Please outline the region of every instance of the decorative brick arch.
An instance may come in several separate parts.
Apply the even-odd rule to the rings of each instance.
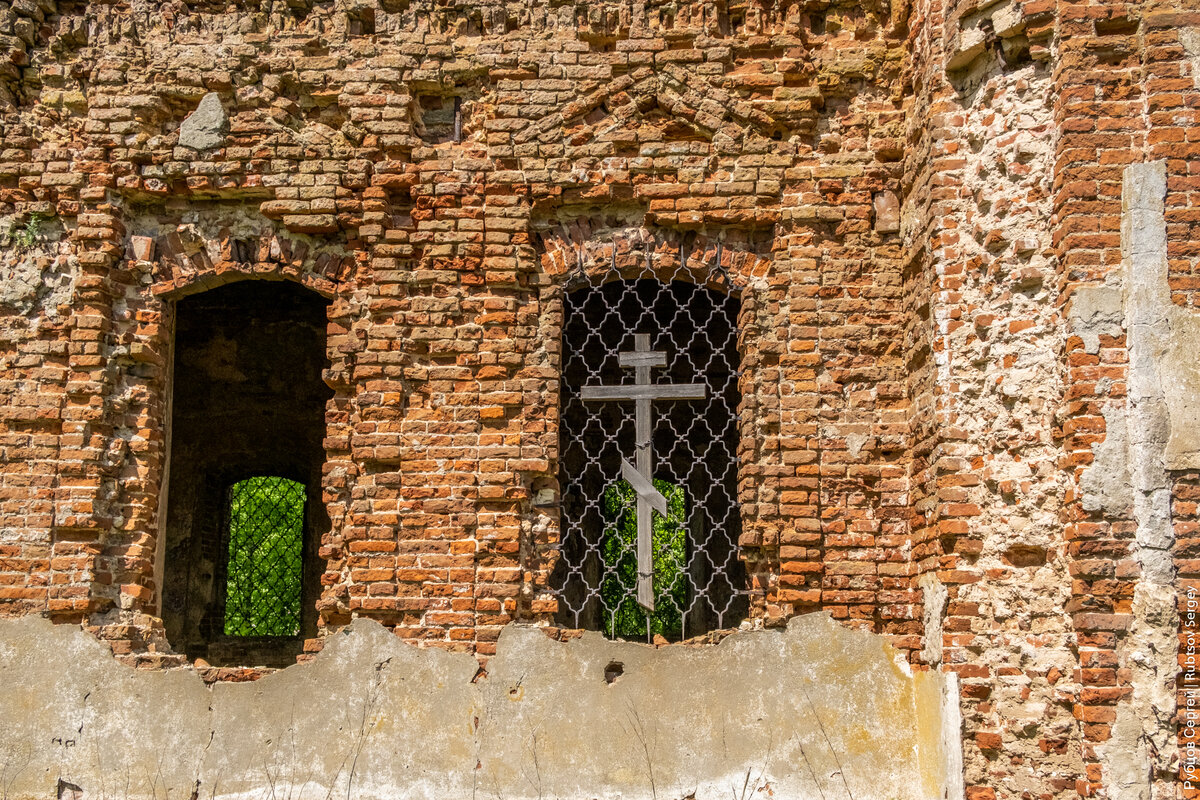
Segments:
[[[607,130],[654,107],[692,125],[699,136],[710,140],[719,133],[734,139],[754,137],[770,140],[792,125],[792,121],[780,119],[744,100],[720,85],[675,65],[666,65],[656,69],[640,68],[595,88],[561,109],[532,123],[513,138],[519,143],[541,139],[560,128],[571,130],[571,143],[576,145],[594,139]],[[810,111],[803,116],[815,116],[815,111]]]
[[[558,220],[534,223],[534,239],[542,319],[544,367],[558,378],[564,366],[561,337],[566,292],[613,281],[653,277],[665,283],[682,282],[737,298],[738,401],[737,408],[738,501],[753,511],[756,497],[747,476],[770,483],[774,480],[760,464],[760,433],[755,426],[761,384],[758,328],[763,294],[772,270],[773,227],[743,229],[715,226],[694,230],[655,226],[630,209],[566,217],[573,209],[558,209]],[[526,523],[531,536],[530,563],[537,590],[551,588],[551,576],[564,533],[559,506],[537,502],[538,491],[558,497],[561,490],[559,471],[562,442],[549,449],[548,470],[523,476],[534,500],[526,512]],[[778,562],[776,539],[762,533],[760,519],[744,514],[736,552],[745,565],[751,618],[766,615],[768,587],[775,584]],[[561,387],[554,389],[540,417],[556,443],[560,435],[562,407]],[[555,602],[535,593],[535,606],[544,614]]]
[[[750,249],[750,241],[744,236],[726,238],[719,233],[685,232],[669,229],[650,229],[644,226],[617,227],[595,232],[587,219],[578,219],[553,228],[542,235],[541,268],[556,282],[567,284],[584,277],[594,279],[606,273],[614,277],[628,278],[651,274],[663,281],[682,280],[726,293],[739,294],[755,278],[766,277],[770,264],[769,259]]]
[[[338,252],[328,249],[312,253],[312,241],[305,237],[292,237],[279,233],[262,235],[256,240],[225,237],[216,242],[203,242],[195,233],[180,226],[181,230],[167,235],[151,245],[144,241],[134,243],[135,253],[153,255],[156,250],[160,255],[153,266],[151,292],[167,299],[175,299],[241,280],[291,280],[329,299],[337,294],[338,284],[356,269],[360,256],[353,252]],[[218,254],[216,260],[209,254],[215,249]]]

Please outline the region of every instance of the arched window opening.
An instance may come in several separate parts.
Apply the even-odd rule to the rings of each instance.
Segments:
[[[597,282],[564,294],[560,445],[562,508],[560,553],[550,582],[558,598],[558,624],[601,631],[613,638],[646,640],[658,635],[674,641],[737,625],[747,615],[747,577],[737,548],[742,523],[737,498],[738,392],[737,298],[689,283],[646,278]]]
[[[302,652],[304,639],[316,635],[316,606],[324,565],[319,557],[321,535],[330,526],[321,497],[326,405],[332,393],[321,378],[328,365],[326,352],[327,300],[291,282],[241,281],[186,297],[176,302],[170,445],[162,567],[162,619],[173,649],[216,666],[287,666]]]
[[[283,637],[299,635],[301,629],[303,538],[306,497],[303,483],[276,476],[258,476],[239,481],[230,487],[227,504],[228,526],[228,558],[226,563],[223,631],[226,636],[260,636]]]

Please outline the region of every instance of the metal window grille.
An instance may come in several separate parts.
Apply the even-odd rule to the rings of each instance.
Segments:
[[[224,635],[240,637],[293,637],[299,635],[301,622],[303,540],[306,494],[304,484],[279,477],[261,476],[244,479],[230,487],[227,500],[228,528],[228,556],[224,621]]]
[[[558,623],[597,630],[616,638],[647,639],[657,634],[675,640],[734,625],[747,614],[746,571],[738,555],[740,512],[737,501],[737,439],[738,374],[737,299],[691,283],[662,281],[646,272],[640,278],[609,280],[616,275],[575,276],[576,288],[564,294],[560,476],[562,488],[562,542],[551,584],[559,600]],[[637,401],[591,400],[585,387],[608,386],[608,394],[621,394],[647,376],[629,365],[656,359],[666,363],[649,368],[650,391],[661,394],[671,385],[703,385],[703,399],[662,399],[651,402],[652,490],[661,500],[649,527],[650,564],[646,570],[654,611],[638,600],[638,493],[627,479],[638,448]],[[655,351],[638,356],[627,355],[639,349]],[[675,394],[698,394],[695,389]]]

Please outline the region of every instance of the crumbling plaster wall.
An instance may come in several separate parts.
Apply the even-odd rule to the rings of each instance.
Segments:
[[[596,634],[562,644],[531,627],[506,627],[486,675],[474,680],[479,664],[470,655],[410,647],[376,623],[360,619],[334,637],[316,659],[249,683],[206,684],[189,668],[147,673],[118,664],[104,646],[80,630],[32,617],[0,622],[0,792],[8,800],[34,800],[79,790],[86,798],[225,798],[325,796],[368,798],[707,798],[884,796],[898,800],[951,800],[962,795],[957,772],[958,725],[953,676],[909,671],[901,654],[874,633],[848,630],[821,613],[794,619],[785,630],[734,634],[714,648],[661,648],[606,641]]]
[[[36,215],[22,221],[14,217],[0,219],[0,244],[4,245],[0,258],[0,304],[35,320],[44,316],[59,317],[73,296],[77,262],[71,256],[69,234],[58,220],[43,221]]]
[[[1074,641],[1065,609],[1070,586],[1059,514],[1064,488],[1054,430],[1054,414],[1061,397],[1061,343],[1054,256],[1045,220],[1049,217],[1055,131],[1050,103],[1051,70],[1038,62],[1010,67],[997,58],[981,66],[959,94],[958,135],[942,142],[943,153],[961,163],[961,184],[951,210],[957,239],[941,263],[944,290],[934,312],[939,334],[938,384],[940,411],[948,438],[942,451],[953,471],[943,476],[939,497],[947,524],[942,541],[955,561],[949,612],[947,662],[961,664],[972,651],[964,685],[971,693],[964,709],[975,733],[965,747],[967,784],[987,784],[1014,796],[1026,791],[1060,796],[1074,792],[1072,777],[1080,768],[1077,724],[1072,714]]]
[[[931,492],[921,505],[937,557],[922,561],[926,642],[923,657],[961,675],[964,722],[964,775],[968,796],[983,798],[1022,796],[1071,797],[1082,765],[1079,725],[1073,714],[1076,664],[1070,618],[1065,610],[1070,584],[1061,516],[1065,482],[1060,472],[1055,415],[1062,398],[1060,318],[1057,309],[1056,255],[1046,221],[1050,215],[1057,131],[1053,115],[1049,50],[1038,44],[1051,36],[1048,14],[1016,3],[921,3],[921,20],[933,29],[913,45],[914,114],[909,120],[911,156],[905,225],[916,310],[928,298],[928,355],[921,354],[914,384],[928,388],[914,399],[915,425],[931,425],[928,472],[914,472],[914,488]],[[1019,22],[993,31],[979,27],[981,18],[1016,13]]]

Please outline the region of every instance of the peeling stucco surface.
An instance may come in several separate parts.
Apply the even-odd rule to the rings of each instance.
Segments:
[[[1082,506],[1087,511],[1099,511],[1116,516],[1124,516],[1132,505],[1133,497],[1129,468],[1126,411],[1123,405],[1112,404],[1103,409],[1106,437],[1094,447],[1094,462],[1081,474]]]
[[[828,797],[950,798],[961,797],[960,735],[953,678],[932,671],[912,674],[880,636],[843,628],[822,613],[794,619],[785,631],[739,632],[712,648],[651,648],[590,635],[568,643],[553,642],[536,628],[506,627],[486,677],[473,682],[478,663],[471,656],[408,646],[376,623],[360,620],[332,638],[318,658],[250,683],[224,683],[208,689],[192,670],[136,671],[117,663],[102,644],[80,630],[30,617],[0,623],[0,768],[10,800],[53,797],[60,780],[82,788],[85,796],[238,798],[261,797],[448,798],[724,798],[769,795],[798,799]],[[622,675],[608,683],[604,674],[620,662]]]
[[[1109,286],[1082,287],[1073,293],[1069,316],[1072,332],[1077,333],[1083,340],[1085,353],[1094,354],[1099,352],[1101,335],[1119,337],[1123,332],[1124,310],[1121,288]]]
[[[0,309],[12,309],[27,315],[55,317],[71,302],[78,276],[78,258],[72,254],[64,230],[55,222],[27,222],[21,225],[11,217],[0,219]],[[28,241],[22,242],[22,237],[28,237]]]
[[[1168,284],[1167,239],[1163,205],[1166,192],[1165,161],[1127,167],[1125,183],[1124,241],[1126,272],[1125,310],[1130,330],[1131,384],[1137,383],[1144,391],[1136,396],[1131,386],[1131,406],[1136,409],[1139,405],[1145,408],[1147,445],[1158,449],[1162,438],[1166,438],[1163,453],[1144,464],[1157,473],[1162,470],[1200,469],[1200,362],[1196,358],[1196,343],[1200,341],[1200,314],[1172,304]],[[1151,479],[1165,486],[1165,477]],[[1160,524],[1168,524],[1165,515]]]
[[[1200,87],[1200,30],[1193,28],[1185,28],[1179,31],[1180,42],[1183,46],[1187,58],[1186,65],[1191,68],[1188,73],[1192,77],[1194,86]]]
[[[1176,769],[1177,750],[1173,734],[1178,621],[1171,550],[1174,540],[1170,514],[1171,498],[1169,469],[1184,467],[1199,454],[1191,432],[1198,418],[1194,399],[1185,395],[1200,388],[1200,382],[1184,355],[1195,348],[1195,318],[1172,304],[1169,295],[1165,212],[1166,180],[1165,161],[1129,165],[1124,176],[1122,233],[1125,325],[1129,355],[1128,398],[1124,432],[1118,430],[1108,452],[1114,452],[1123,433],[1126,440],[1126,461],[1136,529],[1134,551],[1141,573],[1133,597],[1128,633],[1118,650],[1121,666],[1130,671],[1131,696],[1118,706],[1110,740],[1098,748],[1110,797],[1114,800],[1147,800],[1175,795],[1172,783],[1154,778],[1169,776]],[[1096,465],[1110,458],[1102,448]]]
[[[1168,330],[1162,373],[1163,390],[1171,422],[1165,455],[1166,467],[1173,470],[1188,470],[1200,468],[1200,428],[1195,424],[1200,418],[1200,362],[1196,357],[1196,343],[1200,341],[1200,317],[1191,311],[1170,304],[1166,307]]]

